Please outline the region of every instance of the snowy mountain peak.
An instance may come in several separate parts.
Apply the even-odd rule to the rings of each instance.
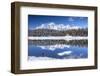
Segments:
[[[69,25],[60,24],[56,24],[52,22],[50,23],[41,24],[40,26],[39,26],[34,29],[51,29],[58,30],[62,30],[75,29],[79,29],[83,27],[70,25],[68,24]]]

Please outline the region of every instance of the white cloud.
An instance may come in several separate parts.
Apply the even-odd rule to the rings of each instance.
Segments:
[[[73,52],[71,51],[66,51],[58,53],[59,56],[69,55]]]
[[[70,25],[68,24],[69,25],[59,24],[55,24],[54,22],[50,22],[50,23],[41,24],[41,25],[35,28],[36,29],[50,29],[59,30],[63,30],[74,29],[78,29],[83,27]]]
[[[50,60],[55,59],[57,58],[45,57],[38,57],[34,56],[30,56],[29,55],[28,60],[32,61],[33,60]]]
[[[39,47],[42,49],[49,49],[47,50],[55,51],[57,49],[64,49],[65,47],[69,48],[71,46],[69,45],[64,45],[58,44],[60,45],[56,44],[58,45],[53,45],[41,46],[36,46]]]

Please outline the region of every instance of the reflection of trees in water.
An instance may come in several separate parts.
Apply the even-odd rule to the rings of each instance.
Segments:
[[[75,46],[88,46],[88,40],[86,39],[82,40],[68,40],[70,41],[62,40],[28,40],[28,42],[29,44],[38,46],[39,45],[45,46],[46,45],[50,45],[63,44]]]

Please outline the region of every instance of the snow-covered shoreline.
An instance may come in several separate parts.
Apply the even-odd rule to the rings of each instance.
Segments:
[[[42,37],[37,37],[29,36],[28,39],[31,40],[47,40],[45,39],[50,40],[77,40],[88,39],[88,37],[85,37],[81,36],[83,37],[79,36],[54,36]]]
[[[45,57],[40,57],[32,56],[28,56],[28,60],[30,61],[37,60],[52,60],[57,58]]]

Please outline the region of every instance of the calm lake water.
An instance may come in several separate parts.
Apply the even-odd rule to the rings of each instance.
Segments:
[[[58,59],[72,59],[87,58],[88,56],[88,47],[86,46],[77,46],[64,44],[60,45],[55,44],[57,45],[47,45],[39,46],[41,45],[36,45],[29,43],[28,46],[28,56],[30,57],[36,57],[33,59],[35,60],[35,58],[37,59],[39,58],[37,57],[42,57],[43,58],[44,57]],[[44,59],[45,61],[45,58]]]

